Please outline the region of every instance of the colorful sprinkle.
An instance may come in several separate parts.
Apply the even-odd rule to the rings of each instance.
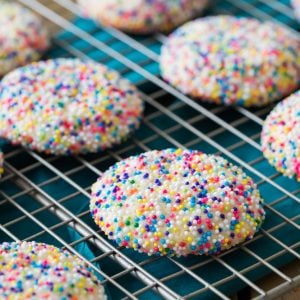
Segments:
[[[269,22],[261,22],[254,19],[225,16],[214,16],[200,19],[187,23],[170,35],[162,49],[161,60],[161,69],[163,78],[183,92],[205,101],[218,104],[253,106],[262,106],[289,94],[298,87],[300,75],[300,41],[293,32],[277,24]]]
[[[97,278],[89,267],[80,259],[67,251],[59,249],[53,246],[45,244],[33,242],[18,242],[0,244],[0,299],[33,299],[61,299],[69,299],[76,300],[85,299],[94,300],[92,299],[107,300],[104,289]]]
[[[43,52],[49,47],[49,36],[39,17],[26,8],[18,4],[11,1],[6,1],[0,0],[0,77],[16,67],[24,65],[30,62],[38,60]]]
[[[128,32],[139,33],[150,33],[158,31],[169,31],[175,27],[194,17],[201,12],[206,6],[209,0],[126,0],[77,0],[84,14],[85,15],[99,21],[106,26],[111,26]]]
[[[298,91],[278,104],[272,111],[267,118],[264,124],[262,134],[262,150],[265,156],[269,161],[271,165],[275,167],[278,171],[291,178],[291,177],[295,176],[298,181],[300,181],[300,91]]]
[[[92,187],[92,196],[90,204],[90,210],[97,225],[104,231],[107,236],[121,246],[130,247],[140,252],[150,255],[168,255],[185,256],[189,254],[215,254],[232,247],[244,241],[252,238],[263,222],[265,215],[262,205],[262,200],[254,182],[239,168],[220,157],[206,154],[197,151],[176,149],[168,149],[160,151],[152,151],[120,161],[106,171]]]
[[[300,0],[291,0],[291,3],[294,9],[294,12],[296,17],[300,22]]]
[[[10,140],[15,144],[19,144],[35,150],[59,155],[95,152],[106,149],[124,140],[128,134],[138,127],[143,109],[143,105],[136,88],[125,79],[121,78],[118,73],[108,70],[105,66],[92,62],[86,62],[76,59],[57,59],[34,63],[13,71],[4,77],[0,89],[0,135]]]

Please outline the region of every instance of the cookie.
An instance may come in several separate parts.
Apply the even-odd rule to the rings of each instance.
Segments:
[[[104,289],[97,278],[92,271],[82,260],[68,252],[47,244],[32,242],[16,242],[8,243],[0,244],[0,299],[14,299],[19,300],[30,299],[34,300],[43,299],[51,299],[55,300],[62,299],[77,299],[79,300],[92,299],[107,300]]]
[[[12,1],[0,0],[0,76],[1,76],[19,66],[38,60],[43,52],[49,47],[49,36],[47,31],[43,25],[41,18],[26,8]]]
[[[208,2],[207,0],[154,0],[150,1],[146,0],[103,0],[99,1],[95,0],[77,0],[82,9],[84,15],[99,21],[104,25],[114,27],[127,32],[145,34],[160,31],[169,31],[175,27],[194,17],[201,12],[206,6]]]
[[[272,111],[267,118],[264,124],[262,134],[262,150],[265,157],[269,160],[270,164],[276,168],[280,172],[289,177],[294,177],[300,182],[300,91],[298,91],[278,104]]]
[[[217,104],[253,106],[262,106],[289,94],[296,89],[299,84],[300,72],[300,41],[291,31],[277,24],[269,22],[262,22],[249,18],[240,18],[229,16],[213,16],[192,21],[184,25],[171,34],[163,46],[160,61],[162,77],[171,84],[183,92],[204,101]]]
[[[10,140],[15,144],[20,144],[31,149],[53,154],[60,155],[94,152],[106,149],[121,142],[135,129],[139,126],[143,105],[140,97],[135,87],[126,80],[121,78],[118,73],[107,69],[104,65],[89,61],[85,62],[77,59],[57,59],[37,62],[18,69],[8,74],[3,78],[0,90],[0,135]]]
[[[265,215],[262,205],[262,200],[254,182],[240,169],[219,156],[209,155],[197,151],[176,149],[167,149],[160,151],[152,151],[120,161],[106,171],[92,187],[92,193],[90,208],[94,220],[109,238],[115,241],[118,245],[132,248],[140,252],[150,255],[168,255],[185,256],[189,254],[216,254],[252,238],[262,223]]]
[[[294,9],[294,13],[296,18],[300,21],[300,0],[291,0],[291,3]]]

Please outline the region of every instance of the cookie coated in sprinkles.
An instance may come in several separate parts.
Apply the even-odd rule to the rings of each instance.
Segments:
[[[300,182],[300,91],[298,91],[280,103],[271,111],[264,124],[262,134],[262,150],[264,155],[269,161],[278,171],[291,178],[294,177]]]
[[[172,33],[163,46],[160,62],[162,77],[184,93],[194,96],[200,100],[217,104],[252,106],[262,106],[288,95],[298,88],[300,75],[300,41],[293,32],[286,28],[277,24],[269,22],[262,22],[255,19],[229,16],[213,16],[200,19],[187,23]]]
[[[77,0],[84,14],[85,15],[101,22],[103,25],[115,27],[122,30],[133,33],[145,34],[160,31],[160,32],[169,31],[175,27],[196,16],[204,9],[209,1],[207,0],[129,0]]]
[[[0,77],[15,68],[39,59],[42,54],[49,46],[49,35],[40,17],[35,14],[28,9],[13,1],[0,0]]]
[[[31,64],[11,72],[3,78],[0,88],[0,135],[13,142],[35,150],[58,155],[62,155],[95,152],[106,149],[121,142],[139,125],[143,109],[143,103],[136,88],[125,79],[121,78],[119,74],[108,69],[103,65],[90,61],[82,61],[78,59],[55,59]]]
[[[127,247],[149,255],[168,255],[185,256],[189,254],[217,254],[253,237],[263,222],[265,214],[262,204],[262,200],[254,182],[240,169],[219,156],[209,155],[197,151],[176,149],[167,149],[160,151],[151,151],[128,158],[115,164],[106,171],[92,187],[92,193],[90,208],[94,220],[109,238],[113,240],[119,245]]]
[[[32,242],[14,242],[10,243],[7,242],[0,244],[0,299],[28,300],[38,300],[42,299],[61,300],[93,300],[97,299],[102,300],[107,300],[104,289],[97,278],[89,267],[80,259],[67,251],[47,244]]]

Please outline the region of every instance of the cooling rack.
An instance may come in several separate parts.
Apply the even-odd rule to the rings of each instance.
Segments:
[[[256,109],[247,109],[240,107],[226,107],[201,104],[182,94],[161,80],[159,76],[158,59],[161,45],[166,36],[159,34],[152,36],[130,36],[114,29],[103,28],[91,21],[81,18],[78,8],[74,2],[67,0],[18,0],[44,18],[53,33],[53,46],[46,57],[77,57],[95,60],[115,69],[139,87],[146,105],[145,117],[139,130],[124,144],[102,153],[75,157],[62,157],[46,156],[18,147],[11,147],[3,141],[2,146],[5,153],[5,173],[0,182],[0,241],[31,240],[46,242],[65,248],[78,255],[88,263],[102,280],[111,299],[228,299],[237,296],[242,299],[252,298],[259,299],[266,298],[270,299],[280,295],[300,284],[300,207],[299,203],[300,187],[295,181],[282,176],[273,169],[262,156],[260,144],[260,134],[263,121],[273,106]],[[236,164],[241,165],[256,181],[264,199],[267,218],[261,230],[252,241],[247,242],[216,257],[191,257],[185,258],[149,257],[115,245],[106,239],[93,223],[88,208],[90,186],[105,169],[115,162],[128,156],[152,149],[162,149],[168,147],[177,147],[198,149],[210,153],[221,154]],[[292,29],[298,37],[298,27],[288,1],[219,0],[207,10],[207,14],[230,14],[250,16],[282,23]],[[271,278],[267,283],[261,278]]]

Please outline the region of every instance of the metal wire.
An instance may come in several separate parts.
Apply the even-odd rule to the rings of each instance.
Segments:
[[[117,298],[138,299],[152,292],[158,297],[166,299],[202,299],[207,295],[213,298],[228,299],[231,294],[223,288],[225,284],[239,281],[241,287],[250,287],[253,293],[252,297],[257,299],[272,298],[299,284],[300,280],[300,273],[290,274],[276,265],[276,261],[288,255],[290,261],[300,261],[300,244],[299,239],[291,244],[278,234],[283,229],[288,227],[300,237],[299,192],[299,185],[291,184],[282,184],[284,178],[272,169],[268,174],[259,166],[265,162],[260,153],[259,134],[264,118],[271,108],[263,108],[252,110],[243,108],[209,107],[194,101],[167,84],[146,68],[151,64],[157,64],[160,56],[150,47],[156,43],[160,44],[166,37],[160,34],[153,37],[137,38],[129,36],[115,29],[96,27],[93,32],[83,29],[69,20],[69,16],[80,17],[80,11],[74,2],[67,0],[18,0],[48,20],[53,28],[65,30],[71,34],[66,38],[54,37],[54,44],[68,56],[93,59],[90,53],[97,52],[106,54],[96,61],[104,63],[117,60],[121,65],[117,70],[125,76],[130,73],[140,75],[135,83],[141,90],[147,109],[142,126],[149,134],[135,135],[128,143],[99,155],[69,158],[67,162],[61,164],[62,158],[44,156],[25,149],[11,149],[5,155],[5,175],[0,182],[2,188],[0,202],[0,234],[11,240],[45,240],[47,236],[55,243],[62,246],[81,257],[101,276],[110,291],[117,290]],[[186,148],[206,145],[212,152],[224,155],[241,165],[255,177],[260,188],[268,187],[271,191],[265,204],[265,209],[278,221],[270,226],[264,227],[253,239],[216,257],[205,258],[191,265],[174,258],[149,258],[138,261],[131,256],[121,247],[117,247],[108,241],[87,221],[89,214],[88,207],[83,205],[88,203],[90,185],[97,176],[101,175],[105,166],[125,157],[129,154],[152,149],[159,142],[169,146]],[[287,5],[278,1],[246,1],[229,0],[213,13],[236,13],[243,12],[255,17],[282,22],[276,15],[280,14],[291,19],[283,25],[292,27],[292,11]],[[268,288],[259,285],[249,274],[262,268],[268,273],[274,273],[281,282]],[[168,282],[178,279],[186,275],[200,287],[183,294]],[[200,268],[211,267],[214,263],[229,274],[215,281],[199,275]],[[177,270],[163,277],[151,273],[147,266],[164,260]],[[254,244],[263,240],[271,243],[280,249],[275,253],[264,255],[253,249]],[[231,255],[246,255],[253,260],[253,264],[239,268],[230,262]],[[70,191],[66,195],[54,196],[48,186],[65,185]],[[2,222],[1,210],[8,206],[15,210],[17,215]],[[78,247],[84,244],[94,249],[94,258],[87,257]],[[119,270],[112,275],[104,266],[107,261],[119,265]],[[91,177],[89,184],[83,183],[76,177],[82,172],[88,172]],[[138,64],[128,57],[132,51],[143,54],[143,58]],[[25,222],[31,222],[33,228],[27,233],[16,230]],[[284,202],[293,206],[293,214],[278,209]],[[240,149],[258,154],[247,160],[242,154],[236,152]],[[110,36],[105,43],[94,36],[100,31]],[[128,288],[126,282],[130,278],[140,284],[136,289]],[[21,204],[23,197],[29,197],[33,207],[28,208]],[[78,235],[70,241],[64,233],[70,229]],[[48,227],[47,220],[40,217],[45,213],[55,217]],[[142,86],[149,83],[155,88],[150,92],[144,92]],[[119,51],[111,45],[116,42],[121,42],[125,48]],[[84,41],[86,45],[82,49],[73,45],[78,41]],[[183,141],[178,132],[185,132],[190,138]],[[242,126],[257,128],[250,135]],[[234,141],[228,145],[221,137],[231,137]],[[200,131],[202,122],[208,124],[212,127]],[[171,124],[162,129],[161,118]],[[189,111],[189,118],[180,115],[180,111]],[[45,174],[45,178],[41,179],[36,174]],[[172,99],[169,103],[161,100],[166,98]],[[229,120],[225,119],[231,114],[235,116]],[[76,209],[69,207],[70,202]]]

